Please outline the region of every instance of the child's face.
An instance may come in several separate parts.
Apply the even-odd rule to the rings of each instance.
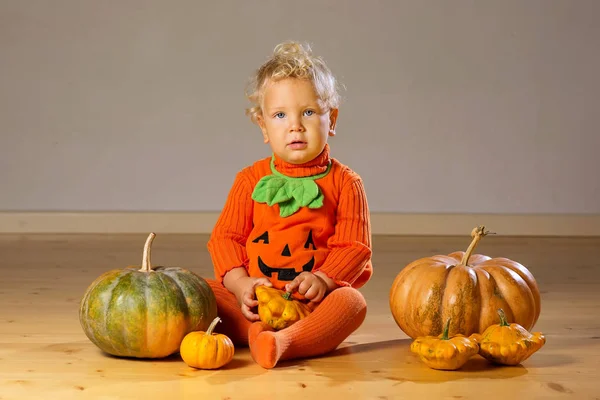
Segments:
[[[288,78],[278,81],[268,81],[264,88],[262,106],[262,114],[258,118],[258,123],[261,128],[265,143],[269,143],[274,153],[286,162],[294,164],[301,164],[313,160],[321,153],[327,142],[327,137],[335,135],[335,125],[338,109],[323,110],[320,105],[319,98],[310,81],[296,78]]]

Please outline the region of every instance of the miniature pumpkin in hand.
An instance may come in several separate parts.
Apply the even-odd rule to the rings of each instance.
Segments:
[[[186,335],[181,343],[180,350],[180,354],[184,362],[191,367],[201,369],[217,369],[227,364],[233,359],[234,353],[234,346],[230,338],[226,335],[213,333],[216,324],[221,321],[217,316],[212,322],[206,332],[199,331],[191,332]]]
[[[412,342],[410,348],[412,352],[417,354],[422,361],[429,367],[433,369],[444,370],[455,370],[460,368],[474,355],[478,353],[479,347],[476,340],[460,334],[450,337],[448,336],[450,320],[448,320],[445,326],[443,333],[439,336],[431,336],[419,337]]]
[[[162,358],[177,352],[185,335],[192,331],[206,329],[217,314],[216,297],[206,280],[192,272],[178,267],[152,267],[150,258],[152,242],[156,234],[152,233],[147,238],[143,251],[142,265],[108,271],[93,281],[86,291],[80,304],[79,315],[80,323],[87,337],[98,347],[105,352],[115,356],[141,358]]]
[[[408,264],[397,276],[392,285],[389,297],[389,305],[394,319],[402,331],[412,338],[429,335],[436,336],[442,332],[443,322],[451,318],[450,335],[461,334],[468,336],[474,333],[480,333],[497,321],[496,309],[503,308],[509,317],[527,329],[531,329],[539,317],[541,306],[540,293],[535,279],[527,268],[515,261],[505,258],[492,258],[479,254],[472,254],[479,241],[489,233],[481,226],[474,229],[471,233],[473,239],[466,252],[459,251],[446,255],[439,255],[418,259]]]
[[[309,306],[299,301],[292,298],[290,293],[278,289],[265,286],[257,286],[255,292],[258,303],[258,314],[262,322],[270,326],[276,330],[281,330],[306,317],[312,312]]]
[[[499,308],[500,323],[489,327],[481,334],[474,334],[470,336],[478,342],[480,347],[479,354],[490,361],[498,364],[507,365],[517,365],[528,358],[545,344],[546,340],[544,335],[540,332],[531,333],[524,329],[521,325],[514,323],[508,324],[503,310]]]

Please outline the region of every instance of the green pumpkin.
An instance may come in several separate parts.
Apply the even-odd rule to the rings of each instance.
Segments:
[[[144,247],[142,267],[131,267],[108,271],[97,278],[87,289],[80,304],[79,317],[82,328],[89,339],[104,352],[115,356],[141,358],[162,358],[177,352],[185,335],[193,331],[206,330],[217,314],[216,298],[208,283],[201,277],[190,271],[176,267],[152,267],[150,261],[151,244],[156,234],[151,232]]]

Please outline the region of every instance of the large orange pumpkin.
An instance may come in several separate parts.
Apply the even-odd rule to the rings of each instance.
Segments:
[[[446,255],[437,255],[416,260],[406,265],[393,282],[389,296],[389,305],[393,316],[400,329],[413,339],[422,336],[436,336],[442,333],[444,321],[451,319],[450,335],[462,334],[468,336],[474,333],[481,333],[489,326],[497,323],[497,311],[500,307],[505,311],[507,319],[519,324],[529,331],[540,316],[541,304],[539,289],[535,279],[526,267],[515,261],[503,257],[493,258],[473,252],[481,238],[489,233],[481,226],[474,229],[471,234],[473,239],[466,252],[459,251]]]

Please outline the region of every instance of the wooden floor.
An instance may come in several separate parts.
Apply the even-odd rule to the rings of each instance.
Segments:
[[[374,277],[362,290],[370,307],[365,323],[334,353],[322,358],[283,363],[273,370],[264,370],[253,362],[247,349],[237,349],[234,360],[223,369],[215,371],[194,370],[185,365],[178,355],[159,361],[132,361],[104,356],[86,337],[78,322],[78,303],[87,286],[105,270],[141,263],[141,250],[147,235],[0,235],[0,399],[148,399],[173,397],[177,399],[313,399],[478,398],[484,397],[507,399],[557,398],[600,399],[599,373],[600,335],[600,238],[513,238],[496,235],[485,237],[477,249],[478,253],[515,259],[528,267],[537,279],[542,293],[542,313],[534,330],[546,333],[547,345],[522,364],[515,367],[494,367],[477,355],[463,370],[450,372],[430,370],[409,352],[410,341],[396,325],[389,311],[387,295],[393,278],[405,264],[420,257],[466,249],[471,238],[404,237],[374,236]],[[175,265],[190,269],[205,277],[212,277],[209,254],[205,251],[207,237],[202,235],[159,235],[153,243],[153,265]]]

